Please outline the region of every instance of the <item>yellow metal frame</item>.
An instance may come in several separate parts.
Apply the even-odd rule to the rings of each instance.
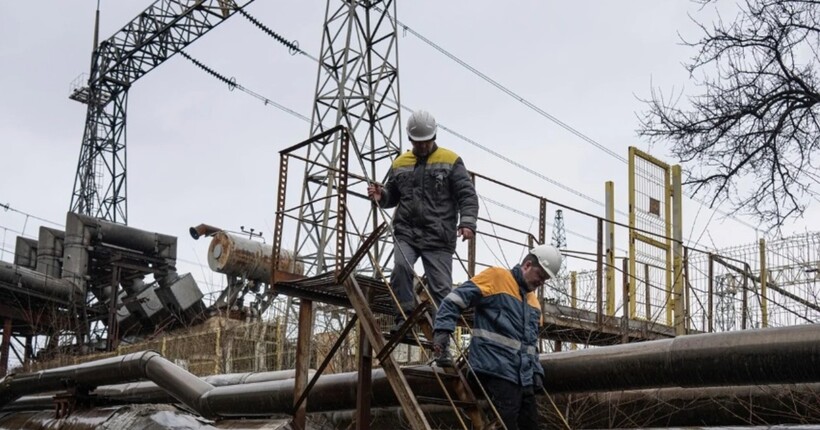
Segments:
[[[608,180],[605,184],[606,208],[606,228],[605,235],[606,247],[605,251],[606,265],[605,269],[606,291],[606,314],[613,317],[615,313],[615,244],[614,231],[615,223],[614,183]]]
[[[671,326],[673,321],[672,291],[673,277],[673,260],[671,250],[672,223],[670,218],[672,206],[671,201],[672,194],[671,174],[672,174],[670,165],[634,147],[630,147],[628,162],[629,173],[628,177],[629,187],[629,269],[630,273],[629,292],[629,312],[631,318],[635,318],[637,314],[636,273],[636,242],[640,241],[664,251],[666,255],[666,281],[665,290],[666,324]],[[660,239],[650,237],[636,231],[636,177],[635,164],[636,158],[642,159],[664,170],[664,215],[663,219],[665,237]],[[645,297],[649,303],[650,297]]]

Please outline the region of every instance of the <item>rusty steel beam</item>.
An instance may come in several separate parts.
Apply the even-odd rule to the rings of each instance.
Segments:
[[[9,355],[9,351],[11,346],[12,318],[5,318],[4,323],[2,335],[2,344],[0,344],[0,375],[5,375],[8,369]]]
[[[294,388],[294,400],[292,410],[294,427],[298,430],[306,430],[306,403],[299,403],[295,398],[296,393],[302,395],[308,391],[308,370],[310,359],[310,346],[312,339],[314,307],[313,309],[313,302],[309,300],[301,299],[300,301],[297,334],[296,357],[296,369]]]
[[[421,410],[418,402],[405,377],[391,356],[387,356],[381,364],[386,376],[402,407],[408,418],[411,428],[416,429],[430,429],[430,426]],[[348,277],[344,283],[345,289],[354,308],[360,316],[361,327],[374,349],[380,351],[384,348],[385,342],[374,316],[368,305],[367,301],[362,292],[355,277]]]

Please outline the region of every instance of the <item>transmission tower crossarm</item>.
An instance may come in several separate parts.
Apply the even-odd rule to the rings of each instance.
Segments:
[[[133,83],[228,18],[236,11],[250,4],[253,0],[219,0],[157,0],[115,34],[94,48],[87,87],[75,89],[69,97],[87,105],[87,115],[69,211],[127,225],[126,143],[127,93]],[[95,30],[95,46],[97,38]]]
[[[228,18],[237,10],[250,4],[253,0],[245,0],[239,4],[232,0],[158,0],[112,36],[99,44],[96,64],[97,72],[90,77],[89,86],[104,86],[112,96],[127,87]]]

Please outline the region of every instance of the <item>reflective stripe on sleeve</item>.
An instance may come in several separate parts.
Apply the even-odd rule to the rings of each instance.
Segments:
[[[449,300],[455,304],[461,309],[466,309],[467,305],[459,295],[454,292],[450,292],[445,298],[445,300]]]
[[[476,217],[470,216],[462,216],[460,220],[460,223],[465,224],[475,224],[477,220]]]

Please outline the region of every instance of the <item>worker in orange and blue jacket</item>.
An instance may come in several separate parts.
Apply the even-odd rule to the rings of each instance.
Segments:
[[[511,269],[496,267],[488,268],[453,290],[441,303],[434,327],[434,355],[439,366],[452,366],[449,350],[449,341],[461,313],[470,308],[474,308],[474,323],[471,333],[468,362],[485,389],[508,430],[537,429],[537,414],[535,393],[543,389],[544,371],[539,361],[537,348],[541,318],[541,310],[535,291],[559,271],[563,257],[558,249],[549,245],[541,245],[532,249],[522,262]]]

